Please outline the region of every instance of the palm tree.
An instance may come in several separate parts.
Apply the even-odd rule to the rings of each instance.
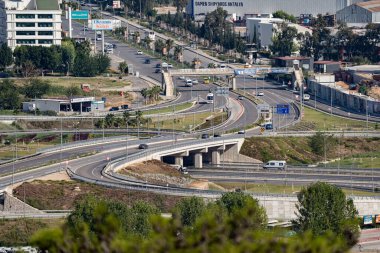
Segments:
[[[151,88],[155,101],[156,100],[158,100],[160,92],[161,92],[161,87],[157,85]]]
[[[170,51],[172,48],[174,44],[174,41],[172,39],[168,39],[168,41],[167,39],[165,43],[166,45],[167,54],[169,57]]]
[[[147,35],[144,39],[144,43],[147,48],[150,49],[151,49],[151,44],[153,40],[148,36]]]
[[[140,33],[137,31],[135,31],[133,35],[133,39],[134,43],[139,43],[140,39]]]
[[[181,58],[183,57],[181,57],[183,53],[183,48],[181,46],[177,45],[176,47],[175,45],[174,52],[174,57],[175,57],[177,61],[181,61]]]
[[[145,101],[145,105],[147,102],[146,100],[149,94],[149,92],[147,88],[143,88],[140,92],[140,94],[144,97]]]

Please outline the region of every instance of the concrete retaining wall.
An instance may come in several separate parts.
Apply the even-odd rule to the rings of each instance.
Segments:
[[[366,96],[351,94],[346,90],[340,89],[336,86],[328,85],[321,84],[314,81],[309,80],[308,85],[308,91],[311,95],[315,95],[319,98],[326,101],[327,104],[330,104],[332,98],[333,105],[338,105],[354,111],[362,113],[366,113],[366,107],[368,107],[368,114],[380,114],[380,102],[373,100],[368,100]]]

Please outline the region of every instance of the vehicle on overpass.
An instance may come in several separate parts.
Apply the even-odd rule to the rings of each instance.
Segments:
[[[188,87],[192,87],[193,85],[193,83],[191,79],[187,79],[186,82],[185,86]]]
[[[209,104],[213,104],[214,102],[214,94],[212,93],[208,93],[207,96],[207,103]]]
[[[265,169],[274,169],[285,170],[286,168],[286,161],[270,160],[272,161],[268,161],[263,167]]]
[[[99,31],[97,31],[96,34],[96,41],[101,41],[102,39],[102,33]]]

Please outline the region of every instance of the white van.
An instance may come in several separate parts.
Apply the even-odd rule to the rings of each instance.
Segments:
[[[286,161],[282,161],[270,160],[272,161],[268,161],[263,167],[265,169],[274,169],[285,170],[287,165],[286,166]]]
[[[192,80],[191,79],[187,79],[186,82],[186,87],[192,87],[193,85]]]
[[[309,101],[310,99],[310,95],[308,94],[304,94],[303,97],[304,102],[305,101]]]

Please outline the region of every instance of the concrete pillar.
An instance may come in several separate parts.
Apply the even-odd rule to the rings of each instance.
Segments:
[[[232,90],[236,90],[237,88],[236,81],[236,77],[232,77]]]
[[[194,167],[197,168],[202,168],[203,166],[203,160],[202,153],[195,153],[194,156]]]
[[[213,152],[212,150],[212,157],[211,161],[213,165],[217,165],[220,164],[220,152],[218,150],[214,150]]]
[[[175,159],[175,164],[178,165],[183,166],[183,157],[181,156],[176,156]]]

